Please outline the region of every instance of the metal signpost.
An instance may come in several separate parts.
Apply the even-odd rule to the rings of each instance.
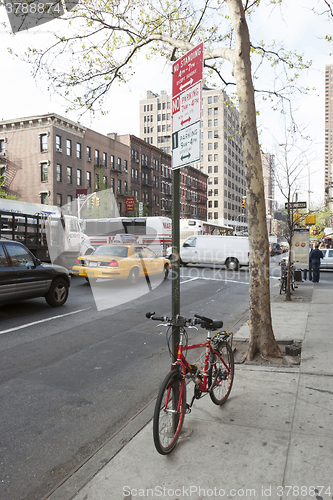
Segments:
[[[180,209],[180,174],[179,169],[196,161],[200,161],[200,132],[202,100],[203,51],[203,42],[175,62],[172,71],[173,76],[172,109],[173,124],[172,133],[172,239],[173,247],[172,278],[172,316],[174,317],[180,314],[180,240],[179,231]],[[172,332],[173,358],[175,362],[179,341],[179,327],[174,326]]]

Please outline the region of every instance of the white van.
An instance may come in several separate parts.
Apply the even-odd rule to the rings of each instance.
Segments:
[[[249,266],[249,238],[240,236],[197,235],[186,238],[180,247],[180,262],[185,265],[189,263],[198,264],[211,264],[226,265],[228,270],[238,270],[240,266]],[[170,247],[167,254],[170,259],[172,249]]]

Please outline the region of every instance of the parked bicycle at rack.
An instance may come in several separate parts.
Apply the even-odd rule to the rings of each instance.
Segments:
[[[282,294],[282,292],[287,292],[287,287],[288,267],[288,263],[284,258],[280,263],[281,268],[280,289],[280,294]],[[291,263],[290,274],[290,291],[294,291],[297,286],[295,278],[295,271],[294,262]]]
[[[155,312],[146,313],[147,318],[162,322],[163,326],[168,327],[167,334],[168,346],[171,354],[170,346],[172,327],[176,326],[180,327],[180,339],[178,347],[177,359],[172,365],[171,370],[165,378],[160,388],[155,407],[153,422],[153,434],[155,447],[160,454],[165,455],[171,452],[177,444],[186,413],[190,412],[195,399],[199,399],[204,395],[209,394],[212,401],[217,405],[223,405],[229,396],[232,387],[234,376],[234,361],[232,349],[233,333],[222,331],[217,333],[211,338],[211,333],[222,328],[224,322],[197,315],[192,319],[187,319],[179,315],[173,318],[155,316]],[[207,330],[207,340],[203,343],[188,345],[188,339],[187,328],[196,328],[196,324]],[[188,350],[205,348],[203,363],[197,362],[192,364],[188,363],[185,356]],[[190,405],[186,401],[186,383],[188,379],[194,381],[194,393]]]

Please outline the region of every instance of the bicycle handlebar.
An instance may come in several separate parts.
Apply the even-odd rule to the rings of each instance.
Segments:
[[[147,318],[153,320],[165,322],[171,326],[179,326],[183,327],[190,326],[194,326],[198,324],[203,328],[207,329],[212,331],[223,327],[223,321],[219,320],[215,320],[202,316],[195,314],[195,319],[186,319],[185,317],[178,315],[176,317],[172,318],[165,317],[155,316],[155,312],[149,312],[145,314]]]

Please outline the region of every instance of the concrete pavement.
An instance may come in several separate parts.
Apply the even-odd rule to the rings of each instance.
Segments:
[[[152,437],[152,422],[146,423],[153,414],[154,402],[149,405],[74,474],[48,497],[52,500],[113,500],[142,498],[179,500],[190,498],[195,500],[248,498],[261,499],[307,499],[328,500],[333,498],[333,364],[331,360],[333,349],[332,323],[333,317],[333,290],[322,272],[320,283],[303,282],[294,293],[292,302],[287,303],[279,296],[277,285],[272,292],[272,313],[275,336],[279,340],[303,340],[301,364],[297,366],[277,366],[237,364],[232,392],[226,404],[221,407],[215,406],[208,396],[194,402],[191,414],[186,415],[184,426],[189,436],[181,438],[174,451],[168,456],[161,456],[155,450]],[[235,334],[236,339],[248,336],[248,327],[246,323]]]

